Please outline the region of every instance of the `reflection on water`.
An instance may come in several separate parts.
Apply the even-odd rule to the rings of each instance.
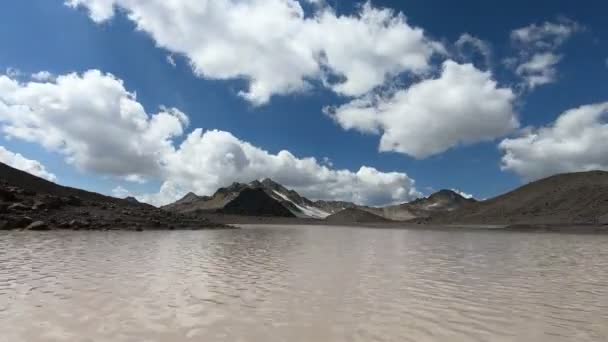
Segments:
[[[340,341],[608,341],[608,236],[383,230],[308,227],[292,228],[267,228],[231,231],[187,232],[100,232],[0,233],[0,340],[8,341]]]

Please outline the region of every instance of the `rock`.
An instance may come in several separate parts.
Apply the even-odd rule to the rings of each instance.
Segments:
[[[7,220],[1,220],[0,223],[0,231],[5,230],[10,230],[15,229],[14,225],[11,221]]]
[[[67,205],[76,206],[80,206],[82,205],[82,201],[79,197],[75,196],[71,195],[73,196],[64,197],[62,200],[63,203]]]
[[[60,209],[63,205],[63,201],[59,198],[55,196],[48,196],[44,198],[45,207],[52,210]]]
[[[37,221],[30,224],[30,225],[26,227],[26,230],[35,231],[46,231],[51,230],[47,224],[43,221]]]
[[[604,215],[600,217],[599,216],[598,222],[599,224],[604,225],[608,225],[608,213]]]
[[[0,189],[0,199],[10,202],[14,201],[16,198],[14,194],[8,190],[4,189]]]
[[[69,222],[69,227],[74,229],[77,228],[88,228],[90,225],[90,223],[82,221],[76,220],[74,219]]]
[[[31,210],[31,207],[27,206],[22,203],[15,203],[11,205],[8,208],[9,211],[27,211]]]
[[[45,209],[47,208],[47,204],[41,201],[37,200],[36,202],[35,200],[33,207],[32,205],[32,210],[36,211]]]
[[[34,222],[33,219],[27,216],[25,216],[18,218],[16,221],[17,228],[22,228],[26,227],[33,222]]]

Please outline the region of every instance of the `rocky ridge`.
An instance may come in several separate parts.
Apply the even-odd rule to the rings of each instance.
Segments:
[[[9,230],[18,229],[39,231],[57,229],[79,229],[102,230],[120,229],[131,230],[160,229],[205,229],[228,228],[228,226],[216,224],[203,217],[173,213],[131,200],[118,199],[90,192],[58,185],[0,163],[0,230]]]

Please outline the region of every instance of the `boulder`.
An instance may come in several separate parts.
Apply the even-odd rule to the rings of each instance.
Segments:
[[[80,206],[82,205],[82,201],[79,197],[75,196],[71,195],[73,196],[70,196],[62,198],[62,202],[67,205],[74,206]]]
[[[28,211],[32,209],[31,207],[26,205],[22,203],[15,203],[11,205],[8,208],[9,211]]]
[[[10,202],[14,201],[16,198],[14,194],[10,191],[5,189],[0,189],[0,199]]]
[[[45,208],[52,209],[50,210],[60,209],[63,205],[64,204],[62,200],[58,197],[49,195],[44,198],[44,202]]]
[[[50,230],[49,226],[43,221],[37,221],[32,223],[26,227],[26,230],[35,231],[46,231]]]
[[[608,213],[598,218],[598,223],[602,225],[608,225]]]
[[[35,201],[32,207],[32,210],[37,211],[45,209],[47,209],[47,204],[44,202],[38,200],[36,201]]]
[[[1,220],[0,223],[0,231],[5,230],[10,230],[15,229],[14,224],[12,221],[8,220]]]

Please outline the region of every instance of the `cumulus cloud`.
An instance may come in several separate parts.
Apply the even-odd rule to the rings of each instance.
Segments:
[[[419,195],[412,180],[404,173],[385,173],[364,165],[356,172],[334,169],[330,166],[313,158],[299,158],[286,151],[273,154],[238,139],[228,132],[197,129],[190,133],[180,145],[176,146],[173,138],[182,137],[189,118],[177,109],[162,108],[158,114],[148,114],[137,100],[135,94],[127,91],[122,81],[111,75],[92,70],[81,74],[60,75],[53,82],[36,82],[20,83],[6,76],[0,76],[0,130],[9,137],[40,144],[48,149],[65,155],[68,162],[83,170],[105,175],[119,177],[132,182],[141,182],[146,179],[158,180],[163,184],[159,193],[142,196],[141,199],[157,205],[167,204],[192,191],[202,194],[212,194],[217,188],[235,181],[246,182],[261,178],[270,177],[313,198],[349,200],[364,204],[382,204],[407,201]],[[29,169],[45,171],[32,160]],[[125,195],[124,188],[115,188],[114,195]],[[14,160],[23,160],[13,156]]]
[[[47,71],[41,71],[31,75],[31,78],[37,81],[49,81],[53,79],[53,74]]]
[[[28,159],[18,153],[11,152],[4,147],[0,145],[0,162],[8,165],[12,167],[29,173],[34,175],[48,180],[54,182],[57,180],[57,177],[53,174],[47,171],[44,165],[42,165],[39,161]]]
[[[158,204],[176,200],[189,191],[194,191],[199,194],[211,195],[219,186],[225,186],[235,181],[247,182],[268,177],[313,199],[325,199],[344,200],[373,205],[408,201],[419,196],[414,181],[404,173],[384,173],[370,167],[363,166],[356,172],[334,169],[313,158],[298,158],[286,150],[273,154],[240,140],[228,132],[215,130],[205,132],[196,128],[173,154],[166,156],[166,174],[164,183],[159,194],[143,196],[144,200]]]
[[[0,76],[0,128],[7,137],[38,143],[51,151],[59,152],[65,155],[67,162],[82,170],[132,179],[139,179],[158,176],[161,169],[159,156],[172,151],[171,139],[182,134],[188,118],[176,108],[164,108],[156,114],[148,114],[137,100],[135,94],[127,91],[124,87],[123,82],[112,75],[103,73],[97,70],[92,70],[80,75],[75,73],[59,76],[51,81],[21,83],[7,76]]]
[[[557,66],[563,56],[555,53],[564,43],[574,35],[584,29],[581,25],[574,21],[563,18],[556,22],[546,22],[540,25],[534,24],[514,30],[511,34],[511,40],[513,44],[519,51],[519,55],[508,59],[510,65],[515,68],[516,74],[524,80],[524,86],[531,90],[541,85],[552,83],[557,80]]]
[[[406,154],[417,158],[425,158],[445,151],[455,146],[490,140],[504,136],[518,127],[519,123],[513,108],[514,94],[510,88],[499,88],[489,72],[482,72],[470,64],[461,65],[451,61],[446,61],[443,66],[443,72],[438,78],[423,80],[407,89],[399,90],[388,97],[370,96],[353,101],[337,108],[329,108],[325,110],[345,129],[355,129],[365,133],[382,134],[379,151],[393,151]]]
[[[502,169],[514,172],[527,180],[533,180],[559,173],[581,171],[598,170],[608,170],[608,110],[608,102],[584,106],[566,111],[551,125],[539,128],[527,128],[519,137],[507,139],[501,142],[500,148],[504,153],[502,160]]]
[[[426,38],[423,30],[409,25],[404,15],[388,9],[375,8],[367,1],[354,15],[338,15],[323,1],[312,1],[316,4],[312,14],[305,12],[298,0],[216,0],[212,1],[166,0],[67,0],[66,4],[74,8],[85,7],[95,22],[102,22],[112,18],[117,7],[126,12],[128,18],[136,24],[138,29],[150,35],[158,46],[188,58],[196,75],[211,79],[246,79],[250,85],[239,94],[255,105],[268,103],[270,96],[305,91],[318,81],[341,95],[359,96],[383,84],[388,79],[405,72],[419,74],[427,72],[432,54],[443,51],[443,46]]]

